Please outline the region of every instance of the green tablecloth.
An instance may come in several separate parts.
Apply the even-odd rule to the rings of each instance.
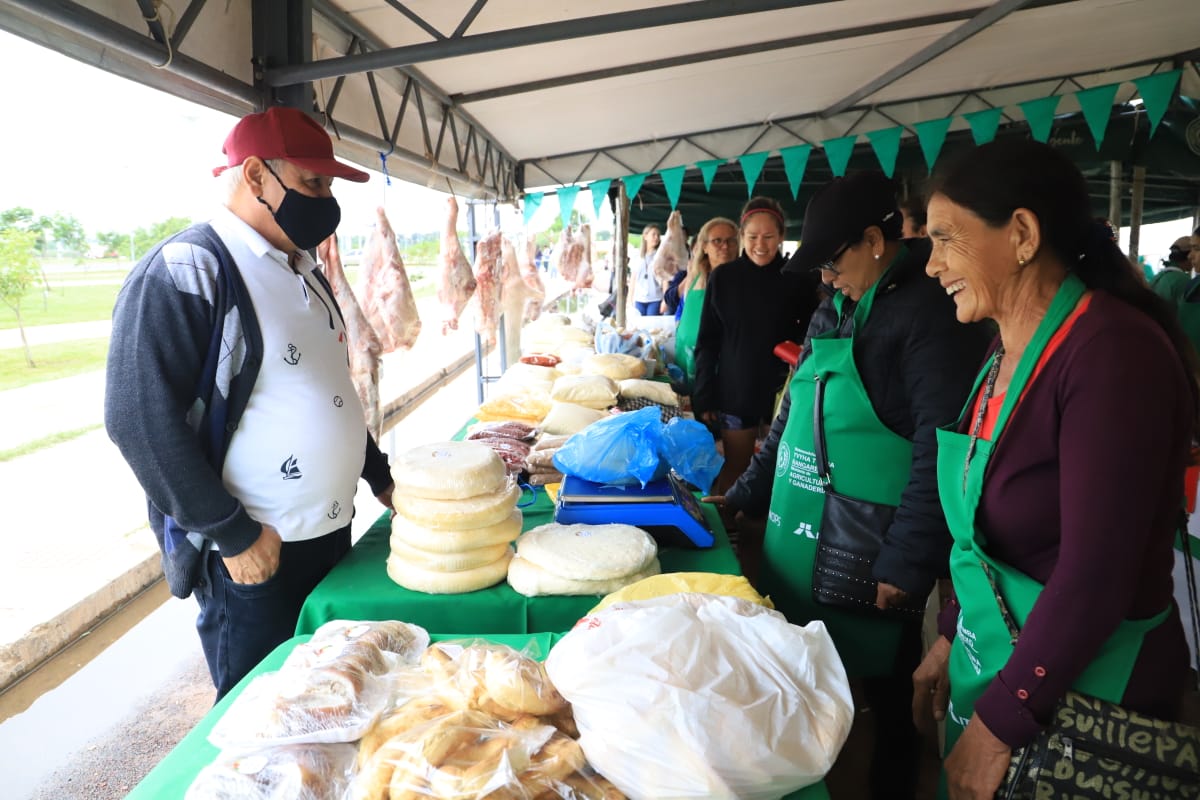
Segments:
[[[192,782],[201,769],[216,759],[219,750],[208,742],[207,737],[218,720],[250,682],[261,673],[278,669],[296,645],[307,640],[310,636],[297,636],[283,643],[273,651],[197,724],[195,728],[126,796],[126,800],[182,800]],[[490,641],[507,645],[543,658],[562,635],[555,633],[504,635],[489,634],[486,638]],[[787,796],[786,800],[829,800],[829,794],[822,782]],[[434,640],[458,638],[463,634],[452,635],[435,634],[430,636]]]
[[[480,634],[558,632],[567,631],[599,601],[597,596],[553,596],[528,598],[514,591],[506,582],[473,593],[435,596],[398,587],[386,574],[386,560],[390,551],[390,523],[386,512],[310,595],[301,609],[296,634],[311,634],[324,622],[336,619],[370,620],[393,619],[416,624],[435,632]],[[663,572],[705,572],[740,575],[740,567],[714,507],[703,503],[705,515],[717,541],[709,550],[664,548],[659,552]],[[534,504],[523,509],[525,530],[553,521],[553,504],[543,489],[537,489]]]

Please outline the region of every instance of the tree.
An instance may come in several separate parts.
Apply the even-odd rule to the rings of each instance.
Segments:
[[[65,251],[81,256],[86,250],[86,234],[82,225],[74,216],[57,213],[47,220],[49,229],[54,241]]]
[[[0,213],[0,232],[8,230],[15,230],[34,234],[33,245],[36,254],[44,254],[46,242],[45,229],[50,226],[50,221],[45,217],[35,218],[33,210],[27,207],[17,206]],[[41,277],[45,294],[49,293],[48,279],[40,262],[37,262],[38,270]]]
[[[134,242],[135,258],[139,258],[163,240],[187,228],[191,223],[190,218],[172,217],[154,224],[147,228],[139,228],[134,231]]]
[[[96,234],[96,240],[104,248],[104,257],[117,257],[129,253],[130,239],[128,234],[110,231]]]
[[[21,302],[38,277],[39,268],[36,256],[36,234],[32,231],[23,231],[13,227],[0,229],[0,301],[13,310],[16,316],[28,367],[36,367],[27,339],[20,311]]]

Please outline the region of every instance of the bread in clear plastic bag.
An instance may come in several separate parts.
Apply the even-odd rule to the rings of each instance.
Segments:
[[[313,634],[308,644],[312,645],[335,641],[358,642],[370,642],[386,652],[390,652],[400,656],[403,663],[415,663],[430,643],[429,633],[420,626],[396,620],[362,621],[348,620],[334,620],[321,625]]]
[[[421,665],[433,678],[435,692],[457,704],[459,708],[483,710],[499,719],[511,721],[525,715],[544,716],[561,711],[568,704],[551,683],[541,663],[505,645],[468,641],[462,642],[450,641],[432,644],[421,657]]]
[[[242,753],[223,753],[211,764],[202,769],[188,789],[184,800],[324,800],[341,797],[349,783],[356,749],[353,744],[301,744],[280,746]]]

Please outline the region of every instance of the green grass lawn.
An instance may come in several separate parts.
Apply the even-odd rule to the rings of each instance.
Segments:
[[[120,288],[120,284],[84,285],[69,285],[52,282],[49,294],[44,296],[40,285],[24,297],[20,306],[22,321],[26,327],[55,324],[103,320],[109,319]],[[0,329],[17,328],[16,314],[6,305],[0,304]]]
[[[0,392],[34,383],[73,376],[85,372],[101,369],[105,366],[108,344],[108,339],[90,339],[32,346],[31,350],[36,366],[31,368],[26,364],[24,350],[20,347],[0,350]]]

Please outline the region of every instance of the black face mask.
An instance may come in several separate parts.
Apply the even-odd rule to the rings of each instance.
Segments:
[[[275,210],[261,197],[255,198],[270,210],[275,220],[284,233],[299,249],[308,250],[314,248],[335,232],[340,221],[340,207],[334,197],[310,197],[286,186],[272,169],[267,165],[268,170],[285,190],[285,197]]]

